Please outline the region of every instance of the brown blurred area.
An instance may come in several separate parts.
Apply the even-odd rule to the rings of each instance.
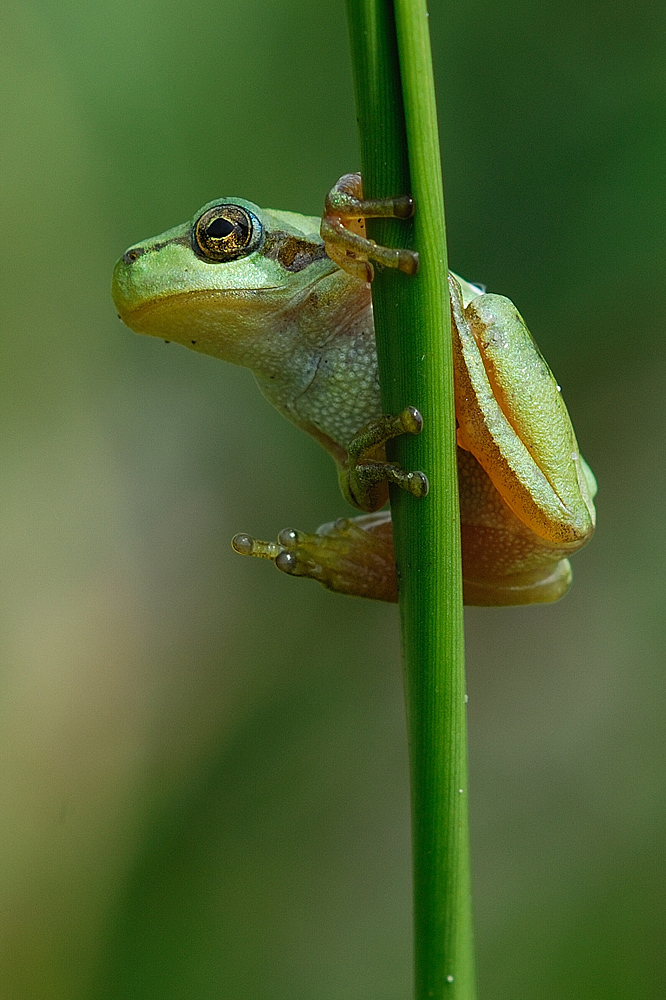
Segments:
[[[264,403],[247,372],[131,333],[115,318],[109,292],[112,263],[128,245],[177,224],[214,196],[239,195],[266,206],[318,214],[327,188],[358,161],[343,3],[275,0],[117,5],[5,0],[0,38],[2,265],[0,272],[2,464],[0,499],[0,1000],[237,1000],[407,1000],[411,987],[409,804],[396,609],[335,596],[233,554],[228,541],[237,530],[271,538],[286,525],[307,529],[346,512],[329,458]],[[663,1000],[666,826],[664,673],[666,365],[665,311],[666,10],[651,3],[433,3],[431,18],[440,96],[451,264],[457,272],[515,300],[563,387],[583,452],[599,478],[598,535],[575,559],[572,592],[556,607],[468,611],[467,624],[474,883],[481,997],[501,1000]]]

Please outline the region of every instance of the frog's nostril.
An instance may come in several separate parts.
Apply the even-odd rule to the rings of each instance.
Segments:
[[[125,264],[132,264],[141,256],[146,252],[145,248],[141,247],[135,247],[126,251],[123,256],[123,260]]]

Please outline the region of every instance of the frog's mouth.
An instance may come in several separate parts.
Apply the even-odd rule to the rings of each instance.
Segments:
[[[136,332],[162,337],[168,336],[167,329],[173,333],[174,327],[190,328],[208,323],[218,327],[223,324],[234,326],[248,322],[266,322],[276,315],[295,307],[302,300],[308,297],[317,285],[339,269],[333,261],[315,277],[295,288],[292,281],[247,288],[191,288],[164,293],[158,289],[141,288],[137,278],[122,258],[115,269],[112,292],[118,315],[124,323]]]
[[[134,331],[162,337],[166,335],[166,331],[182,326],[188,329],[205,321],[214,325],[238,322],[251,316],[265,315],[284,308],[293,291],[279,286],[268,286],[257,290],[213,289],[189,290],[150,297],[138,303],[127,299],[122,293],[122,289],[114,286],[114,302],[121,320]]]

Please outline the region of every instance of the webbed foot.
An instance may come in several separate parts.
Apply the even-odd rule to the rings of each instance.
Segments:
[[[367,238],[365,228],[365,218],[391,217],[406,219],[414,215],[414,202],[409,194],[390,199],[363,199],[361,174],[345,174],[327,195],[320,230],[328,256],[347,272],[366,281],[373,281],[374,269],[371,260],[411,275],[415,274],[418,268],[418,254],[412,250],[384,247]]]
[[[313,535],[288,528],[279,533],[277,542],[263,542],[245,534],[238,534],[232,540],[232,546],[239,554],[271,559],[280,570],[292,576],[307,577],[316,580],[329,589],[341,593],[392,602],[397,601],[397,589],[390,515],[388,511],[351,519],[345,518],[322,525]]]

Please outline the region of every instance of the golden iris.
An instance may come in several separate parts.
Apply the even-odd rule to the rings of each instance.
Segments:
[[[219,262],[235,260],[249,253],[256,247],[260,233],[260,223],[243,207],[233,204],[223,204],[211,208],[202,214],[193,227],[195,250],[206,260]]]

